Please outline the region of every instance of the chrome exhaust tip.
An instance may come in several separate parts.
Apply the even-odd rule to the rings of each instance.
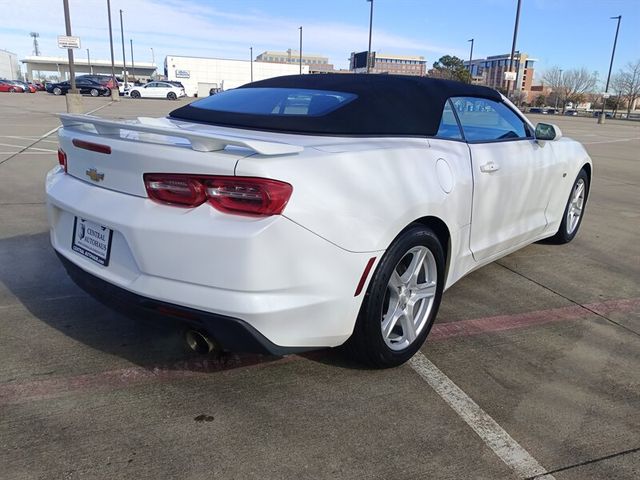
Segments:
[[[218,350],[218,346],[214,340],[204,333],[196,330],[186,330],[185,337],[186,343],[189,349],[194,352],[200,354],[206,354],[210,353],[215,350]]]

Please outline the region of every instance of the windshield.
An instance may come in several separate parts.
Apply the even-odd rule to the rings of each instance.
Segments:
[[[191,106],[199,109],[260,115],[286,115],[319,116],[324,115],[337,109],[355,99],[357,95],[350,93],[320,90],[287,88],[240,88],[223,92],[217,94],[192,103]]]

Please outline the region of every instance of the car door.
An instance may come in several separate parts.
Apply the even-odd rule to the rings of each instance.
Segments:
[[[547,224],[545,210],[551,195],[552,179],[556,161],[550,146],[536,141],[532,127],[506,103],[481,98],[467,97],[457,97],[452,99],[459,122],[470,151],[474,185],[470,239],[470,248],[476,261],[483,261],[532,240],[544,230]]]
[[[158,98],[166,98],[168,93],[173,90],[172,89],[172,85],[166,83],[160,82],[159,83],[158,94]]]
[[[151,82],[146,85],[142,88],[139,89],[140,92],[142,97],[149,98],[157,98],[158,83],[156,82]]]

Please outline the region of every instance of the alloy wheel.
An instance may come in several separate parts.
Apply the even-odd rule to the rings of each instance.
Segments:
[[[382,309],[381,328],[383,338],[387,346],[394,351],[404,350],[413,343],[425,327],[434,303],[437,287],[437,264],[432,252],[426,246],[416,246],[407,251],[395,267],[389,280]]]
[[[567,232],[570,236],[574,232],[578,225],[583,211],[586,190],[585,187],[585,182],[581,177],[576,183],[572,191],[567,211],[566,226]]]

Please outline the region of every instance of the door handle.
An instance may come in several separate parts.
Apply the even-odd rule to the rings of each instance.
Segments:
[[[494,172],[500,169],[499,165],[493,162],[489,162],[480,166],[480,171],[485,173],[489,173]]]

